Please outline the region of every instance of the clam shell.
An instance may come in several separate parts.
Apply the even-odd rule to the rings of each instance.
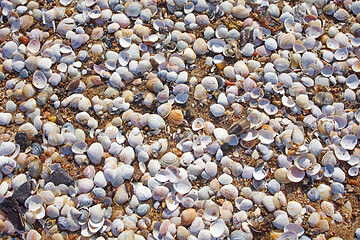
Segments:
[[[47,83],[47,78],[44,74],[44,73],[38,70],[36,70],[33,75],[32,82],[33,85],[38,89],[42,89],[46,87]]]

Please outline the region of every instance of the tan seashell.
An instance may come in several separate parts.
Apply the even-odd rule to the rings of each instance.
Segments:
[[[199,38],[194,42],[193,47],[193,48],[196,54],[201,55],[203,55],[207,53],[208,52],[208,48],[207,44],[204,39],[200,38]]]
[[[97,40],[101,38],[102,38],[102,37],[104,33],[104,31],[102,27],[96,27],[98,28],[94,28],[90,36],[91,39],[93,40]]]
[[[184,116],[182,112],[182,110],[178,109],[176,109],[171,111],[168,117],[168,120],[175,125],[180,125],[182,124],[184,120]]]
[[[177,229],[177,236],[179,240],[187,240],[190,235],[190,232],[183,226],[179,226]]]
[[[200,101],[206,99],[207,97],[207,91],[203,86],[202,84],[198,84],[195,88],[194,97],[195,99]]]
[[[151,32],[150,28],[144,26],[139,24],[138,24],[134,26],[134,33],[140,37],[143,38],[146,36],[150,36]]]
[[[24,15],[19,18],[20,22],[20,30],[25,31],[30,28],[33,24],[34,21],[32,16],[28,15]]]
[[[196,216],[196,212],[195,209],[191,208],[185,210],[181,213],[180,218],[181,216],[181,224],[184,226],[190,226],[193,221],[194,220]]]

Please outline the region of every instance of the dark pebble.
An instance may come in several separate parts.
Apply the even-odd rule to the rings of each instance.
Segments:
[[[30,182],[25,182],[15,191],[13,195],[12,194],[13,199],[17,201],[19,205],[24,205],[24,204],[26,200],[31,194],[31,186]]]
[[[15,140],[16,144],[19,144],[20,146],[20,148],[23,152],[30,144],[30,142],[26,133],[24,132],[17,132],[15,136]]]
[[[5,198],[0,204],[0,211],[4,212],[9,220],[14,226],[14,227],[20,231],[24,231],[25,230],[23,218],[22,220],[22,214],[20,213],[20,209],[18,204],[17,201],[14,200],[13,197],[7,197],[9,198]]]
[[[49,182],[53,182],[56,186],[60,184],[64,184],[68,186],[72,185],[74,181],[73,179],[67,171],[62,168],[59,168],[50,174],[45,180],[45,184]]]

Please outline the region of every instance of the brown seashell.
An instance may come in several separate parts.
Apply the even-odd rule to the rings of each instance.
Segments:
[[[28,29],[33,25],[34,21],[32,16],[28,15],[24,15],[19,18],[20,22],[20,30],[26,31]]]
[[[19,39],[18,39],[21,44],[27,45],[29,42],[29,38],[26,36],[20,36]]]
[[[191,224],[195,218],[196,217],[196,213],[195,209],[191,208],[184,210],[181,214],[181,222],[183,226],[187,226],[191,225]]]
[[[66,88],[66,90],[72,92],[74,91],[79,87],[80,83],[80,78],[76,79],[75,79],[70,82]]]
[[[184,117],[184,116],[181,110],[179,109],[175,109],[177,110],[172,110],[169,115],[168,118],[169,121],[175,125],[181,125],[183,123]]]

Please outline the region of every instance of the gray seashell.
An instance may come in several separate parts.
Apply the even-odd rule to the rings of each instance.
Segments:
[[[137,207],[136,212],[139,216],[145,216],[148,212],[149,214],[150,209],[150,205],[148,204],[141,204]]]
[[[35,155],[40,156],[43,151],[43,150],[40,144],[38,143],[33,143],[31,146],[31,153]]]
[[[274,179],[270,180],[267,184],[267,187],[268,191],[272,194],[274,194],[280,191],[280,184]]]
[[[232,232],[231,231],[230,239],[233,240],[250,240],[250,238],[248,234],[241,230],[236,230]]]
[[[2,51],[5,56],[5,57],[9,58],[13,58],[17,53],[18,52],[18,48],[17,44],[13,41],[10,41],[8,42],[3,46]]]
[[[332,194],[336,194],[341,193],[339,194],[344,194],[344,185],[340,183],[336,182],[335,182],[331,184],[331,190]]]
[[[80,194],[77,198],[77,200],[80,202],[78,203],[80,207],[88,207],[92,205],[93,203],[93,199],[87,194]]]
[[[307,196],[312,202],[316,202],[320,200],[321,195],[319,190],[317,188],[313,188],[311,189],[307,192]]]
[[[68,219],[62,216],[61,216],[57,219],[57,223],[60,229],[63,230],[68,230],[70,228],[70,224]]]

